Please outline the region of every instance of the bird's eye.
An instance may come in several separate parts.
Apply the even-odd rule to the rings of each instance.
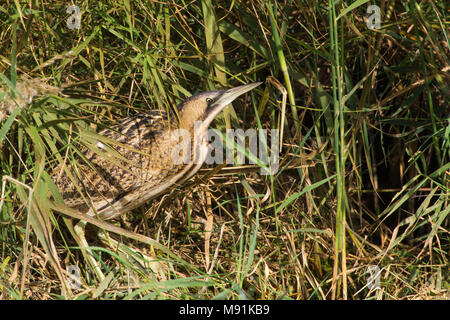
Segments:
[[[213,99],[209,98],[206,98],[206,102],[209,103],[213,102]]]

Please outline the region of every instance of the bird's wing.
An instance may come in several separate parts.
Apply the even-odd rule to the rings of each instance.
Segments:
[[[163,112],[156,111],[139,114],[123,120],[109,129],[103,130],[99,134],[107,139],[103,141],[98,140],[88,147],[81,147],[82,160],[77,159],[76,163],[68,165],[63,169],[62,173],[58,178],[58,170],[54,175],[54,180],[67,205],[85,213],[92,212],[92,206],[97,210],[103,209],[145,183],[150,185],[153,180],[155,184],[169,174],[166,166],[158,159],[153,159],[160,146],[155,143],[156,140],[161,141],[161,135],[164,135],[164,130],[167,126],[167,118]]]

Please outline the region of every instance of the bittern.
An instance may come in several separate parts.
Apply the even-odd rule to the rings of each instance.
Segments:
[[[261,81],[226,90],[222,90],[199,93],[182,102],[178,107],[179,120],[174,114],[170,118],[166,113],[159,111],[140,113],[100,132],[109,141],[117,141],[107,146],[100,140],[95,144],[98,149],[94,152],[92,148],[83,150],[87,163],[77,163],[76,166],[68,165],[66,169],[54,175],[54,179],[66,205],[84,214],[106,220],[111,219],[141,206],[149,200],[168,191],[171,187],[192,177],[200,168],[206,159],[208,148],[207,129],[218,114],[236,98],[260,85]],[[173,134],[178,128],[188,133],[188,137],[177,135]],[[188,153],[179,155],[184,161],[177,159],[179,149]],[[83,234],[82,242],[87,247]]]

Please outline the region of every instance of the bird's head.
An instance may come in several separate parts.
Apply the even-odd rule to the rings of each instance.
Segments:
[[[217,115],[228,105],[238,97],[260,85],[263,82],[256,82],[249,84],[240,86],[225,90],[210,91],[197,94],[183,101],[179,107],[180,115],[181,128],[189,130],[193,129],[195,121],[202,121],[201,128],[202,130],[206,130]]]

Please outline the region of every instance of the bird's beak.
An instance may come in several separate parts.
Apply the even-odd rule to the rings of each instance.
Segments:
[[[214,118],[228,105],[237,98],[243,94],[253,89],[262,84],[262,82],[256,82],[252,83],[225,90],[220,91],[221,95],[209,106],[207,110],[208,114],[204,122],[211,123]]]

